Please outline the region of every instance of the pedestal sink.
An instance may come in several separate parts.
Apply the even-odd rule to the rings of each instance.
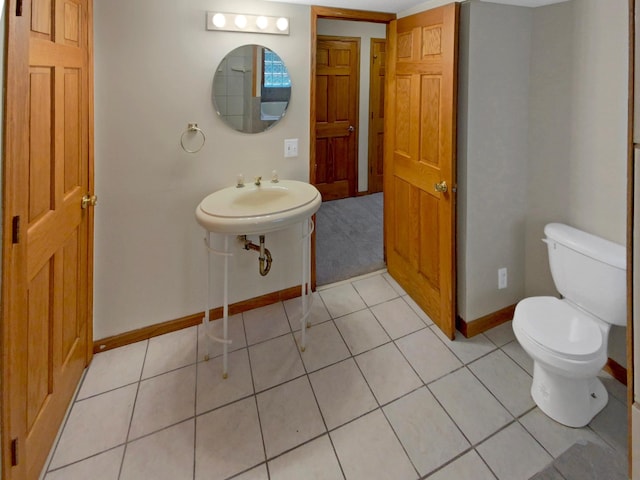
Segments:
[[[233,255],[229,248],[229,238],[238,235],[262,235],[299,224],[301,228],[302,254],[301,309],[301,333],[300,348],[304,352],[306,323],[310,312],[311,285],[310,272],[310,239],[313,228],[312,216],[319,208],[322,200],[319,192],[314,186],[307,183],[293,180],[279,180],[254,183],[222,189],[207,196],[196,208],[196,219],[206,232],[205,239],[208,265],[206,305],[203,322],[207,336],[212,340],[223,343],[223,378],[227,378],[228,364],[227,366],[228,344],[232,342],[228,337],[228,277],[229,257]],[[220,255],[224,257],[223,271],[224,275],[223,292],[223,337],[212,335],[208,312],[210,311],[209,299],[212,280],[210,254]],[[211,234],[219,234],[224,236],[224,251],[211,248]],[[208,352],[205,359],[209,358]]]
[[[277,182],[266,181],[258,185],[253,183],[238,187],[228,187],[210,194],[200,204],[196,210],[196,220],[209,232],[238,235],[261,234],[276,231],[297,223],[314,214],[321,204],[321,195],[314,186],[304,182],[292,180],[281,180]]]

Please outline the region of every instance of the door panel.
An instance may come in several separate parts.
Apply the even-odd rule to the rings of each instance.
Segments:
[[[90,0],[35,0],[23,3],[22,16],[15,15],[16,6],[13,0],[8,4],[7,96],[5,148],[7,152],[5,167],[4,226],[11,226],[3,244],[4,360],[10,367],[3,368],[3,419],[8,428],[3,428],[3,453],[9,452],[7,446],[12,440],[16,442],[18,452],[17,465],[3,464],[3,479],[34,479],[38,477],[90,354],[90,240],[92,215],[81,207],[81,198],[89,192],[92,171],[90,154],[91,40],[89,36],[92,10]],[[26,99],[24,104],[17,103],[16,98]]]
[[[51,161],[52,153],[51,130],[53,123],[51,116],[52,90],[54,76],[51,68],[41,67],[36,67],[31,69],[30,80],[30,146],[29,167],[30,182],[29,189],[29,221],[33,222],[39,217],[52,209],[53,195],[51,181]]]
[[[356,169],[357,159],[357,133],[356,135],[358,103],[359,39],[319,36],[317,44],[316,67],[316,185],[325,200],[330,200],[355,196],[357,187]]]
[[[62,250],[62,291],[63,303],[62,307],[61,344],[63,362],[68,361],[69,356],[73,354],[74,345],[79,339],[83,326],[81,322],[82,317],[79,318],[78,305],[79,298],[78,293],[83,291],[78,283],[80,279],[78,274],[79,268],[79,256],[80,252],[78,231],[76,230],[70,236]]]
[[[50,38],[53,30],[53,23],[54,19],[52,15],[52,0],[32,0],[32,4],[31,8],[32,12],[31,19],[31,30],[33,34],[37,33],[42,34],[40,38]]]
[[[388,271],[449,337],[453,338],[455,331],[455,305],[454,238],[455,216],[454,193],[451,189],[455,184],[455,110],[458,4],[452,4],[403,18],[391,23],[388,45],[387,68],[387,101],[385,161],[385,231]],[[443,181],[449,186],[446,192],[436,191],[435,185]]]
[[[68,194],[81,183],[81,174],[83,173],[82,162],[85,157],[83,152],[81,128],[82,112],[80,111],[82,103],[81,99],[82,85],[82,71],[76,68],[66,68],[64,75],[64,99],[65,103],[64,108],[64,193]]]
[[[420,123],[421,128],[420,155],[420,161],[438,167],[440,163],[439,127],[440,113],[440,79],[436,77],[423,76],[421,88],[421,113],[422,117]]]
[[[49,364],[49,359],[53,350],[52,345],[53,341],[50,327],[53,314],[52,309],[53,302],[52,293],[52,269],[50,263],[45,263],[42,268],[30,282],[28,293],[28,338],[27,354],[29,367],[27,375],[27,422],[28,428],[32,429],[38,415],[51,391],[51,370]]]

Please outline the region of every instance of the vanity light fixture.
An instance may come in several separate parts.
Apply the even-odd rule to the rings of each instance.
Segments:
[[[214,31],[225,31],[289,35],[289,19],[285,17],[245,14],[228,13],[208,11],[206,29]]]

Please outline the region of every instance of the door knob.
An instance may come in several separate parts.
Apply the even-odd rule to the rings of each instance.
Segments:
[[[355,128],[353,125],[351,125],[348,127],[348,131],[350,132],[354,132]]]
[[[440,182],[435,184],[434,187],[436,192],[445,193],[448,191],[448,187],[445,180],[444,182],[444,180]]]
[[[97,203],[98,198],[94,195],[90,195],[88,194],[84,196],[83,197],[81,201],[81,209],[85,209],[89,206],[95,206]]]

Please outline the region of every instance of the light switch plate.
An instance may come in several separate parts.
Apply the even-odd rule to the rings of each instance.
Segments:
[[[287,157],[297,157],[298,155],[298,140],[297,138],[295,139],[285,139],[284,142],[284,156]]]

